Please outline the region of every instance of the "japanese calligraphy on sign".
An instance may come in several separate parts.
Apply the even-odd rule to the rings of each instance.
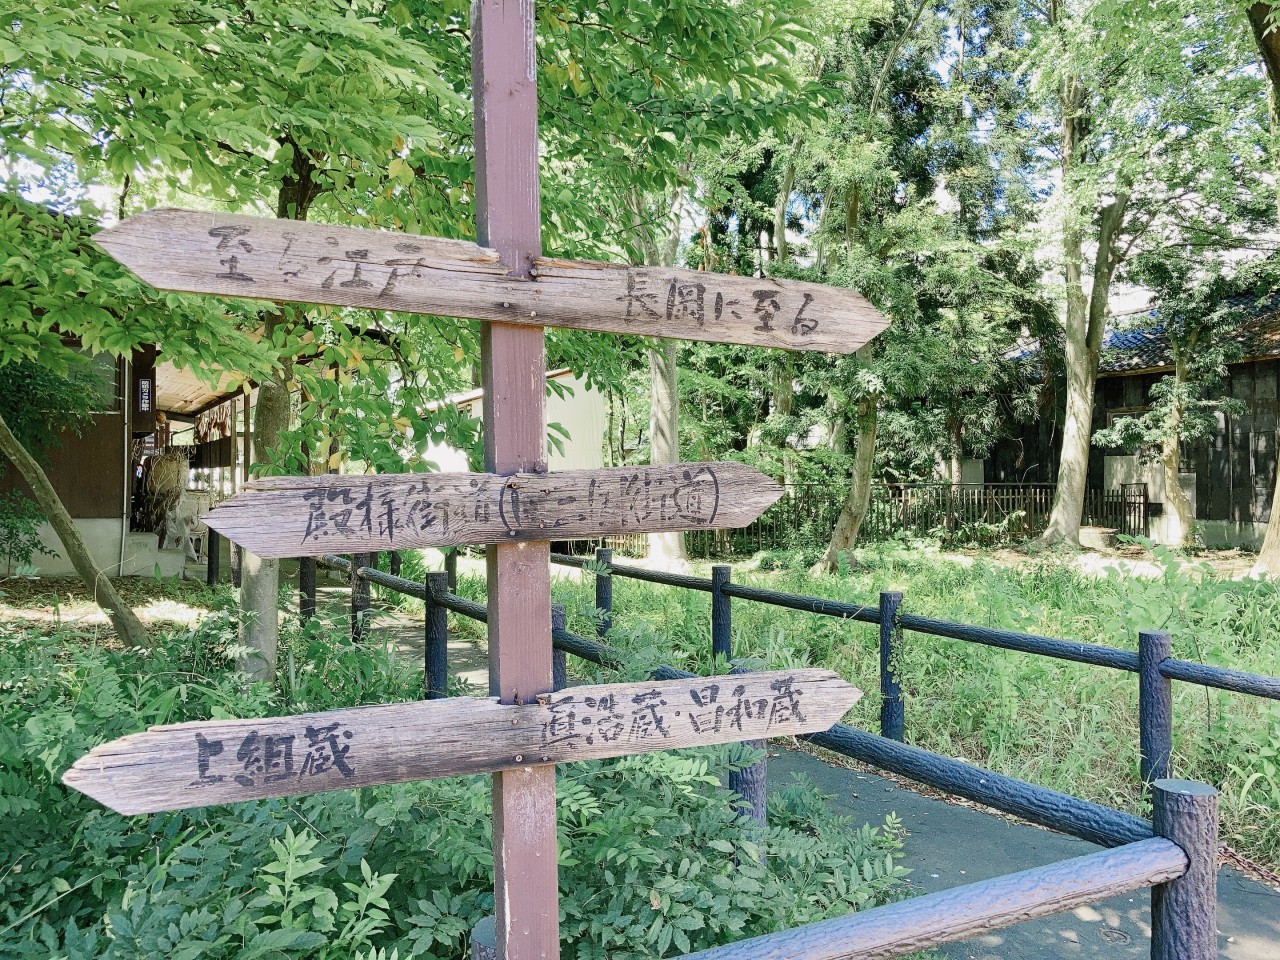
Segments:
[[[804,669],[684,680],[580,687],[543,696],[530,703],[505,705],[492,698],[462,698],[365,707],[285,717],[207,721],[157,727],[99,746],[75,763],[62,781],[123,814],[133,814],[541,765],[825,730],[838,721],[862,694],[829,670]]]
[[[888,320],[856,291],[797,281],[743,277],[671,268],[650,268],[539,257],[532,262],[532,279],[514,278],[495,251],[471,243],[381,231],[193,211],[158,209],[131,218],[97,236],[100,246],[159,289],[347,306],[684,339],[840,353],[854,352],[888,325]]]
[[[796,676],[789,674],[770,680],[767,694],[739,677],[709,679],[679,691],[673,699],[660,685],[640,690],[626,698],[612,692],[602,696],[575,690],[562,693],[548,702],[549,717],[543,724],[542,747],[557,746],[572,749],[622,741],[660,743],[683,735],[710,736],[733,732],[745,739],[750,729],[756,737],[796,732],[806,719],[800,702],[807,692],[796,684]]]
[[[748,524],[779,498],[783,488],[754,469],[737,463],[695,463],[661,467],[618,468],[502,477],[488,474],[431,474],[270,478],[252,481],[241,494],[224,502],[204,517],[209,526],[261,557],[284,557],[528,540],[560,540],[629,533],[728,528]]]

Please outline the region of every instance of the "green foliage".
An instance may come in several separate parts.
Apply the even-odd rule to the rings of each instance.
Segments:
[[[0,555],[4,560],[5,574],[10,575],[31,567],[35,554],[54,555],[45,545],[38,532],[45,519],[34,501],[16,490],[0,497]]]
[[[167,357],[180,367],[193,366],[207,370],[222,362],[249,376],[260,369],[261,354],[248,337],[237,331],[221,305],[206,298],[157,293],[91,244],[95,225],[91,220],[47,209],[0,191],[0,309],[4,318],[0,333],[0,369],[22,360],[40,366],[47,375],[64,376],[85,362],[81,352],[127,356],[139,346],[163,342]]]
[[[40,460],[50,449],[59,445],[66,431],[78,434],[89,423],[94,410],[113,409],[116,403],[113,380],[107,388],[98,370],[82,356],[68,357],[69,365],[65,372],[58,373],[24,359],[10,363],[4,368],[6,388],[0,396],[0,416],[27,450]],[[5,461],[0,458],[0,470]]]
[[[465,957],[470,928],[493,909],[489,779],[455,778],[129,818],[108,811],[58,782],[62,771],[93,745],[157,723],[272,714],[417,699],[422,678],[408,664],[359,646],[319,625],[285,631],[280,690],[252,685],[233,671],[237,630],[232,614],[218,609],[198,628],[168,635],[157,649],[144,654],[90,648],[67,636],[0,636],[0,807],[10,840],[0,854],[0,956],[86,960],[233,958]],[[723,772],[756,759],[750,749],[694,750],[564,766],[558,776],[562,927],[566,951],[573,956],[643,958],[681,953],[879,903],[897,895],[901,875],[899,824],[860,828],[831,815],[814,789],[796,784],[773,801],[771,829],[761,838],[737,815],[733,796],[719,784]]]

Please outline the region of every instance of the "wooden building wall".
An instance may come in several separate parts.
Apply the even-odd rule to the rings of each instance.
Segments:
[[[95,414],[79,435],[66,430],[46,452],[44,467],[52,485],[73,518],[120,518],[126,508],[123,503],[126,477],[125,396],[121,388],[124,364],[116,361],[115,369],[114,410],[107,409]],[[0,475],[0,496],[16,489],[29,496],[31,491],[11,465],[4,465]],[[111,386],[109,378],[105,385],[106,407],[111,405]],[[106,376],[111,377],[109,364]]]
[[[61,437],[60,445],[48,452],[45,469],[55,490],[73,518],[116,518],[122,515],[126,465],[124,459],[126,455],[122,412],[94,415],[91,425],[86,427],[81,435],[68,434]],[[12,466],[6,465],[0,476],[0,495],[16,489],[29,496],[31,491]]]
[[[1209,440],[1183,449],[1183,470],[1196,473],[1198,520],[1265,523],[1269,521],[1277,461],[1277,427],[1280,416],[1280,358],[1233,365],[1229,370],[1228,393],[1245,406],[1239,416],[1218,415],[1218,428]],[[1000,442],[987,461],[986,478],[987,483],[1055,482],[1061,437],[1061,409],[1050,408],[1035,422],[1027,424],[1018,438]],[[1108,413],[1148,406],[1150,389],[1164,374],[1156,373],[1101,377],[1098,382],[1094,410],[1094,430],[1107,426]],[[1087,486],[1093,490],[1103,488],[1104,457],[1115,452],[1091,447]],[[1026,473],[1031,464],[1041,465]]]

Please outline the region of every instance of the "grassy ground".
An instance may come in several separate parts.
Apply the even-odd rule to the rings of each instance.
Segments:
[[[860,550],[855,566],[834,577],[809,578],[799,557],[778,554],[735,569],[735,582],[875,605],[879,590],[901,590],[906,612],[1135,650],[1139,630],[1171,630],[1176,657],[1280,676],[1280,591],[1273,583],[1228,579],[1206,563],[1184,564],[1165,551],[1148,558],[1157,576],[1138,577],[1120,568],[1082,573],[1058,560],[1008,556],[999,562],[944,555],[915,546]],[[910,743],[1097,801],[1145,814],[1138,773],[1137,682],[1133,675],[908,633],[899,666],[906,703],[906,735]],[[1222,789],[1223,839],[1272,869],[1280,864],[1280,703],[1175,683],[1175,770],[1177,775],[1208,781]],[[858,726],[878,728],[878,641],[875,627],[734,600],[734,653],[776,666],[808,664],[832,666],[867,693],[848,720]],[[708,597],[702,594],[618,579],[614,587],[616,629],[611,641],[634,650],[637,656],[709,668]],[[571,609],[571,629],[592,630],[591,583],[558,582],[556,593]]]

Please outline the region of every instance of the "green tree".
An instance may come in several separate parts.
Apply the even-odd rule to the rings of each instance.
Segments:
[[[1251,58],[1243,32],[1225,28],[1231,12],[1223,3],[1133,5],[1121,3],[1052,1],[1027,20],[1035,39],[1028,64],[1034,72],[1046,128],[1056,128],[1058,266],[1062,279],[1066,404],[1061,455],[1053,510],[1041,543],[1077,545],[1084,500],[1095,386],[1113,281],[1137,253],[1187,241],[1200,246],[1234,246],[1239,233],[1238,218],[1255,208],[1256,144],[1264,123],[1260,82],[1246,67]]]

